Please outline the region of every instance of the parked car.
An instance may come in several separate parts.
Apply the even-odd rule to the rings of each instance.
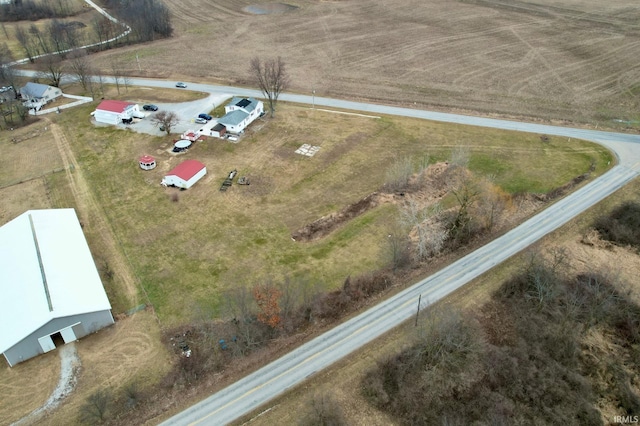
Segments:
[[[212,116],[208,114],[204,113],[200,113],[202,114],[199,114],[198,118],[200,118],[204,119],[208,121],[212,119]]]
[[[178,82],[177,84],[176,82],[176,87],[181,88],[186,88],[187,86],[186,84],[182,82]]]
[[[207,122],[207,120],[203,118],[199,117],[195,119],[195,123],[202,124],[208,123]]]
[[[155,105],[151,104],[146,104],[144,105],[143,106],[143,110],[148,111],[157,111],[158,109],[159,108]]]

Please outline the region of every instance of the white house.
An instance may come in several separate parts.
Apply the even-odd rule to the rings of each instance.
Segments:
[[[10,366],[54,349],[59,346],[83,337],[113,323],[111,307],[78,219],[73,209],[29,210],[0,228],[0,342],[0,349]]]
[[[199,180],[206,175],[207,171],[205,165],[196,160],[186,160],[170,171],[164,178],[161,183],[166,186],[175,186],[180,188],[187,189],[194,185]]]
[[[242,98],[234,97],[225,107],[225,114],[222,118],[218,119],[218,123],[224,125],[227,131],[231,133],[241,133],[250,124],[262,114],[264,110],[263,102],[255,99],[256,98]]]
[[[32,82],[27,82],[19,91],[25,105],[29,108],[35,108],[39,109],[44,105],[54,100],[62,95],[62,91],[60,88]]]
[[[145,116],[140,110],[138,104],[116,100],[103,100],[97,107],[93,114],[96,122],[115,125],[123,123],[123,120],[130,120],[134,117]]]

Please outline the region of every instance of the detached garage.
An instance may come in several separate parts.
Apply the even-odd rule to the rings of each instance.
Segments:
[[[0,318],[1,330],[0,337],[0,349],[10,366],[54,349],[59,346],[76,340],[114,323],[109,302],[78,219],[73,209],[29,210],[0,228]]]
[[[139,109],[138,104],[123,101],[113,100],[103,100],[97,107],[93,114],[96,121],[97,122],[114,125],[122,124],[124,120],[130,120],[134,117],[139,117],[144,116]]]
[[[188,189],[199,180],[207,174],[205,165],[196,160],[186,160],[174,168],[166,175],[162,181],[162,184],[166,186],[175,186],[181,188]]]

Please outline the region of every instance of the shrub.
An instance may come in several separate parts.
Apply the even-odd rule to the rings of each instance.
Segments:
[[[596,229],[602,238],[620,245],[630,245],[640,250],[640,203],[634,202],[626,202],[611,212],[610,216],[604,216],[598,219],[595,224]]]

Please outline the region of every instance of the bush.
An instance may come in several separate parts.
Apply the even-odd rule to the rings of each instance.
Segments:
[[[607,273],[595,272],[570,276],[563,252],[555,251],[549,256],[533,255],[523,271],[504,283],[473,321],[448,313],[430,313],[420,331],[418,341],[410,347],[379,361],[376,367],[367,373],[362,382],[363,396],[372,404],[397,419],[400,424],[557,424],[590,425],[602,425],[602,415],[598,408],[604,403],[616,412],[633,415],[640,412],[640,396],[637,385],[640,374],[640,309]]]
[[[611,212],[610,216],[605,216],[598,219],[595,224],[595,228],[603,239],[607,240],[620,245],[629,245],[640,250],[640,204],[635,202],[627,202],[622,205]]]

